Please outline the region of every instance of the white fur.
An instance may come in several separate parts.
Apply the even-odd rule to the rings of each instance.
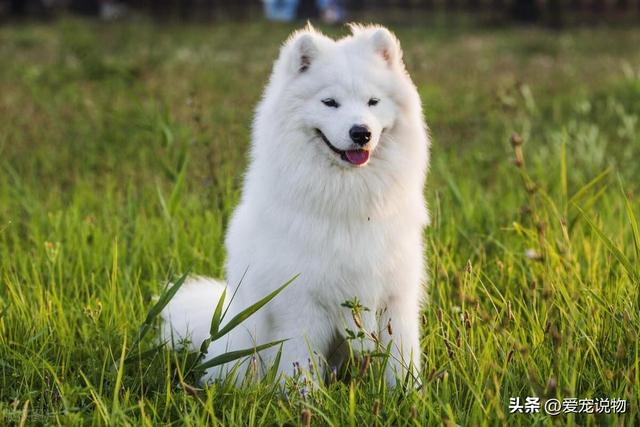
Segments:
[[[162,316],[165,321],[161,325],[161,335],[164,340],[176,346],[183,344],[186,339],[192,348],[197,349],[202,342],[208,338],[214,309],[226,285],[222,282],[213,279],[201,277],[190,277],[183,285],[162,312]]]
[[[371,310],[363,313],[364,328],[378,333],[382,342],[394,341],[387,377],[390,384],[410,366],[413,371],[420,367],[419,312],[425,278],[422,237],[428,217],[423,190],[429,158],[429,140],[418,93],[405,69],[399,42],[386,28],[352,25],[350,36],[335,41],[309,27],[293,34],[282,48],[255,116],[250,164],[245,177],[241,200],[231,219],[225,241],[228,257],[226,268],[228,285],[233,292],[245,275],[226,316],[227,320],[299,273],[299,279],[227,337],[212,344],[206,357],[286,338],[279,371],[292,375],[295,361],[306,367],[312,349],[320,358],[331,359],[344,339],[345,328],[356,329],[348,308],[340,304],[354,297]],[[216,282],[197,279],[196,283],[186,283],[162,315],[170,327],[164,327],[164,336],[190,336],[197,347],[206,335],[221,286]],[[353,148],[348,131],[355,124],[365,124],[371,129],[370,160],[359,168],[342,159],[326,145],[314,129],[319,129],[338,150]],[[225,374],[230,367],[208,370],[205,381]],[[331,97],[341,104],[339,108],[326,107],[321,100]],[[268,361],[275,350],[262,352],[261,359]],[[367,104],[372,97],[381,100],[374,107]],[[390,320],[393,330],[391,337],[385,327]]]

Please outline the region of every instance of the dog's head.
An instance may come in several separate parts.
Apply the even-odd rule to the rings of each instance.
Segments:
[[[429,142],[418,93],[405,69],[399,42],[390,31],[382,27],[351,25],[351,35],[335,41],[308,26],[292,35],[282,48],[255,116],[251,158],[245,189],[257,198],[269,197],[265,205],[274,205],[274,197],[280,198],[278,203],[292,207],[307,216],[314,215],[366,218],[387,216],[406,208],[409,199],[414,199],[412,206],[422,202],[424,181],[429,157],[428,150]],[[418,209],[424,220],[427,211]]]
[[[295,32],[284,45],[275,66],[262,107],[264,120],[277,121],[274,115],[279,115],[284,122],[279,122],[280,137],[295,146],[281,148],[297,151],[306,149],[309,159],[317,161],[319,157],[343,168],[365,167],[376,158],[376,151],[381,144],[400,144],[393,137],[394,130],[402,118],[416,113],[406,111],[420,109],[417,94],[405,70],[400,44],[394,35],[384,27],[351,25],[352,35],[336,41],[320,33],[308,25],[305,29]],[[273,127],[274,123],[262,126],[258,123],[255,130]]]

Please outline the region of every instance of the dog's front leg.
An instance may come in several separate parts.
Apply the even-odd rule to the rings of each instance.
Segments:
[[[402,381],[409,375],[409,380],[414,381],[417,386],[420,382],[419,374],[420,370],[420,357],[421,353],[419,335],[419,305],[417,299],[412,299],[406,298],[391,298],[386,307],[380,319],[381,325],[381,343],[386,346],[391,343],[390,353],[385,374],[387,382],[390,386],[395,386],[398,380]]]
[[[327,363],[326,354],[333,338],[332,330],[325,320],[326,316],[311,310],[305,310],[305,316],[297,317],[295,322],[288,322],[278,325],[271,331],[273,340],[278,339],[288,339],[283,343],[277,370],[279,380],[283,382],[292,377],[300,383],[307,384],[312,388],[323,381]]]
[[[317,345],[306,337],[299,336],[291,339],[284,343],[277,371],[281,382],[290,377],[296,378],[304,382],[317,382],[322,381],[324,369],[324,366],[313,351]]]

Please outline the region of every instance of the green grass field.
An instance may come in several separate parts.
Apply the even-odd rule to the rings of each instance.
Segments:
[[[155,346],[151,333],[134,349],[130,348],[155,298],[169,281],[186,270],[221,277],[224,263],[223,233],[238,196],[246,159],[252,113],[280,44],[292,28],[262,23],[157,27],[145,21],[110,25],[66,19],[54,23],[0,26],[0,424],[209,424],[232,425],[281,424],[343,425],[640,425],[640,59],[640,29],[598,28],[554,32],[540,29],[488,29],[437,24],[394,28],[404,45],[405,61],[421,93],[433,139],[432,163],[426,191],[434,221],[425,234],[431,280],[423,320],[424,369],[422,390],[386,389],[376,368],[353,370],[349,380],[328,384],[307,397],[291,388],[284,395],[269,381],[237,389],[222,383],[200,390],[193,375],[184,376],[185,356],[165,349],[123,364],[123,357]],[[509,397],[617,398],[627,400],[626,414],[509,414]],[[517,167],[509,138],[514,131],[522,135],[524,167]]]

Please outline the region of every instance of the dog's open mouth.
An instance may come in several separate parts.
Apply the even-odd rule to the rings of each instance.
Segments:
[[[320,136],[323,141],[330,149],[341,157],[341,159],[353,165],[357,166],[361,166],[367,163],[369,159],[370,155],[369,150],[359,149],[345,150],[341,150],[334,146],[322,132],[318,129],[316,129],[317,134]]]

